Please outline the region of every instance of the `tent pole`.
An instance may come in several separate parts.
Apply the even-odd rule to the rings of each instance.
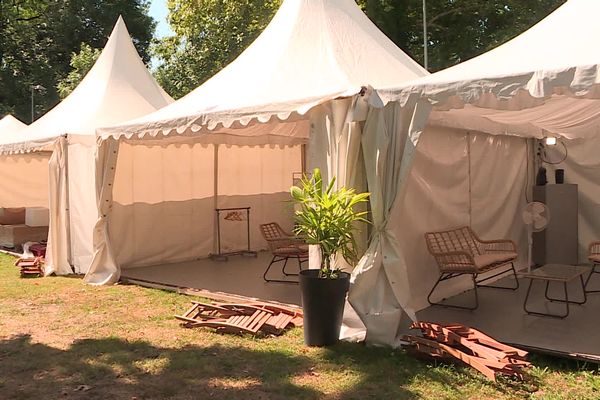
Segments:
[[[467,132],[467,141],[468,175],[468,203],[469,223],[469,227],[472,227],[472,187],[471,164],[471,132]]]
[[[219,235],[217,231],[218,222],[219,215],[217,211],[218,205],[218,179],[219,157],[219,147],[218,143],[213,145],[214,149],[213,162],[214,162],[213,169],[213,210],[214,214],[213,241],[213,254],[220,254],[220,249],[217,243]]]
[[[301,147],[301,166],[302,172],[304,175],[307,171],[306,158],[306,149],[307,145],[306,144],[302,144]]]
[[[426,4],[426,0],[423,0],[422,4],[423,26],[423,39],[424,61],[424,67],[427,71],[429,69],[428,56],[428,36],[427,23]]]

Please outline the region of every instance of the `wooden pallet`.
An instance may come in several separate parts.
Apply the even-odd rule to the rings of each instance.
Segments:
[[[281,335],[289,326],[302,326],[302,314],[296,310],[267,303],[260,302],[238,303],[207,303],[192,301],[192,306],[183,314],[174,317],[183,322],[183,326],[190,328],[201,327],[208,327],[224,333],[248,333],[255,334],[260,331],[268,334]]]
[[[20,273],[21,277],[40,277],[44,276],[44,261],[43,257],[36,257],[34,258],[21,258],[16,261],[15,265],[20,268]]]
[[[459,361],[476,369],[489,379],[495,382],[497,374],[515,377],[519,379],[525,379],[526,371],[530,364],[526,359],[528,352],[503,344],[475,329],[458,324],[449,324],[445,325],[427,322],[415,322],[410,329],[420,329],[422,336],[406,335],[402,339],[409,343],[410,347],[417,352],[437,359]]]

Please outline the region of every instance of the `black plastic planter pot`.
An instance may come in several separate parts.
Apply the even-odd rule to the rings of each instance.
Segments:
[[[301,270],[299,278],[304,316],[304,340],[306,345],[311,346],[326,346],[335,344],[338,341],[342,322],[346,294],[349,288],[350,280],[350,275],[342,271],[337,279],[323,279],[318,277],[319,270]]]

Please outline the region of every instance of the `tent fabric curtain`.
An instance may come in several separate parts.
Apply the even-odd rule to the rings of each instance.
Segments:
[[[371,200],[373,226],[373,235],[368,249],[353,273],[349,301],[361,318],[367,329],[367,342],[394,344],[405,311],[411,319],[415,318],[414,310],[408,307],[411,295],[406,264],[399,249],[397,239],[394,235],[393,228],[399,222],[390,220],[390,213],[397,198],[396,194],[402,192],[402,185],[407,174],[414,154],[414,148],[430,111],[430,106],[426,103],[415,102],[402,107],[399,103],[392,103],[383,108],[373,108],[370,112],[365,125],[362,143]]]
[[[96,204],[95,169],[94,165],[96,146],[95,141],[88,140],[90,136],[78,135],[68,135],[67,161],[68,195],[64,206],[67,210],[70,248],[69,253],[69,261],[76,273],[87,273],[93,254],[93,228],[97,220],[97,214],[98,210]]]
[[[115,261],[110,244],[110,238],[108,232],[108,215],[110,212],[113,192],[112,187],[114,181],[115,169],[118,156],[119,142],[110,138],[100,142],[96,154],[96,195],[98,210],[98,220],[95,225],[93,234],[94,254],[91,265],[84,279],[87,283],[99,285],[112,284],[118,282],[120,275],[120,270]]]
[[[68,213],[67,209],[68,195],[67,168],[68,164],[67,157],[67,138],[63,136],[59,138],[55,141],[54,150],[49,162],[50,189],[49,194],[49,230],[47,248],[45,275],[53,274],[62,275],[72,273],[69,261],[69,253]]]

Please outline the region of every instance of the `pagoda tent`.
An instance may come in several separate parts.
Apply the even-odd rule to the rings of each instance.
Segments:
[[[367,327],[367,340],[373,343],[398,344],[398,333],[407,326],[405,316],[416,319],[416,312],[428,306],[427,295],[438,277],[437,265],[426,249],[423,233],[469,224],[483,238],[511,238],[518,244],[522,269],[527,258],[527,229],[521,217],[525,205],[532,200],[532,188],[540,162],[537,153],[544,150],[554,161],[565,157],[563,145],[568,148],[566,181],[579,183],[579,258],[583,262],[587,243],[600,237],[600,222],[598,218],[600,165],[596,159],[600,143],[600,49],[593,38],[600,37],[600,27],[594,18],[600,11],[600,2],[593,0],[569,0],[543,20],[514,39],[480,56],[429,76],[377,91],[387,107],[398,107],[413,116],[410,124],[400,124],[385,114],[385,109],[372,112],[366,122],[376,136],[392,129],[403,143],[403,151],[394,153],[383,147],[372,149],[398,168],[367,172],[370,188],[376,199],[379,193],[384,206],[373,204],[373,209],[382,209],[386,212],[375,217],[375,238],[353,274],[353,283],[349,300]],[[469,281],[456,281],[437,294],[443,298],[469,289]],[[547,137],[558,139],[559,147],[544,146]]]
[[[67,274],[73,272],[86,273],[92,257],[92,232],[97,216],[95,174],[94,170],[96,146],[95,131],[97,127],[116,123],[147,114],[168,105],[173,101],[167,93],[159,87],[141,60],[132,42],[123,20],[120,16],[102,52],[92,68],[72,93],[50,111],[23,130],[0,135],[0,160],[2,175],[15,179],[0,179],[0,207],[49,207],[50,221],[45,273]]]
[[[234,61],[194,91],[162,110],[132,121],[98,130],[99,149],[97,171],[99,218],[94,237],[95,257],[85,280],[95,284],[115,283],[119,278],[122,268],[165,264],[204,257],[215,251],[215,208],[250,206],[252,210],[252,248],[264,247],[257,224],[276,221],[291,228],[291,208],[286,202],[294,174],[319,166],[326,177],[336,176],[339,185],[358,186],[363,182],[361,144],[362,130],[373,88],[381,88],[426,75],[426,71],[397,47],[370,21],[353,0],[285,0],[265,31]],[[245,230],[239,229],[239,235],[232,234],[229,244],[232,249],[244,246]]]

